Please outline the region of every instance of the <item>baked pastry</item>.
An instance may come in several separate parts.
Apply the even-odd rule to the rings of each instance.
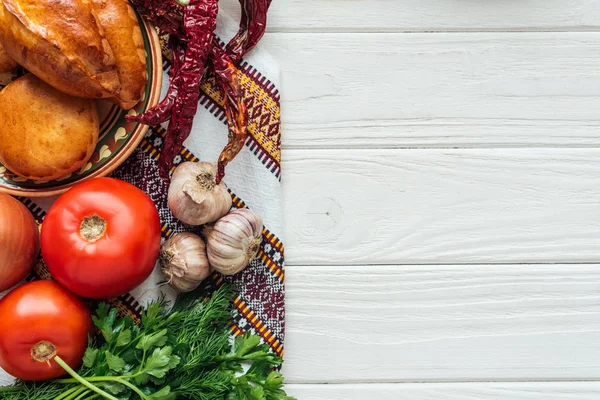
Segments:
[[[140,26],[136,14],[127,0],[92,0],[93,5],[98,22],[103,29],[114,54],[121,88],[117,95],[110,100],[126,110],[133,108],[140,100],[146,85],[147,78],[146,61],[146,53]]]
[[[12,58],[7,55],[3,47],[0,44],[0,74],[5,73],[11,72],[17,68],[17,64]]]
[[[113,51],[95,17],[91,3],[86,0],[1,0],[0,5],[0,42],[8,55],[21,65],[44,81],[63,92],[74,96],[94,98],[107,98],[115,96],[119,92],[120,84]]]
[[[6,54],[2,46],[0,44],[0,90],[4,86],[8,85],[12,81],[16,75],[17,69],[17,65],[15,61]]]
[[[81,168],[91,157],[98,141],[99,129],[99,118],[94,100],[73,97],[63,93],[50,86],[30,73],[10,83],[0,94],[0,162],[13,173],[26,178],[45,181],[62,177]]]

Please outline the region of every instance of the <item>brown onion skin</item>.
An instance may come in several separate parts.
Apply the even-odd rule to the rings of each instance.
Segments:
[[[26,277],[31,270],[38,256],[40,247],[39,238],[39,231],[36,223],[31,213],[24,205],[14,198],[8,195],[0,193],[0,292],[10,288]]]

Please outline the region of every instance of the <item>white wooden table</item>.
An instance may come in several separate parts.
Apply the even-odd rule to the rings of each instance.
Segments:
[[[289,392],[301,399],[439,400],[444,399],[597,400],[600,396],[600,264],[600,176],[600,0],[274,0],[265,42],[283,68],[284,175],[287,234],[287,330],[285,371]]]

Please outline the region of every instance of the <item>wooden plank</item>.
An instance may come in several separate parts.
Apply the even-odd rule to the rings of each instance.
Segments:
[[[597,70],[600,59],[600,33],[494,33],[452,34],[269,34],[264,40],[266,46],[280,64],[283,72],[282,107],[286,148],[326,148],[349,147],[365,148],[432,147],[497,147],[600,146],[600,75]]]
[[[316,150],[284,150],[284,206],[286,218],[286,261],[290,264],[411,264],[518,263],[597,262],[600,258],[600,149],[484,149]]]
[[[351,384],[329,385],[287,385],[286,390],[290,395],[302,400],[363,400],[367,399],[384,400],[463,400],[471,399],[488,400],[597,400],[600,396],[600,382],[534,382],[528,383],[505,382],[501,383],[450,383],[428,384]]]
[[[517,265],[479,266],[303,266],[287,268],[287,324],[285,377],[291,383],[343,383],[439,381],[537,380],[598,380],[600,376],[600,265]]]
[[[279,0],[273,2],[269,13],[268,30],[272,32],[307,31],[383,31],[387,32],[432,31],[527,30],[594,30],[600,28],[600,5],[597,1],[581,0],[530,0],[522,2],[435,0],[345,0]],[[239,6],[235,0],[220,1],[220,7],[238,18]]]

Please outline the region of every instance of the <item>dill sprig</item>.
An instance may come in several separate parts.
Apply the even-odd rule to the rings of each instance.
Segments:
[[[0,397],[4,400],[81,400],[98,399],[121,400],[135,399],[150,400],[290,400],[283,388],[283,376],[273,369],[282,363],[281,359],[269,351],[268,345],[261,344],[259,336],[247,334],[231,341],[229,325],[232,315],[231,302],[233,295],[231,287],[223,286],[208,299],[203,297],[197,292],[180,296],[171,310],[163,299],[150,304],[142,313],[141,324],[137,325],[131,317],[117,318],[117,310],[104,303],[99,305],[93,320],[101,335],[97,340],[91,340],[83,358],[83,366],[76,371],[71,370],[58,356],[53,361],[63,366],[72,377],[36,383],[19,381],[12,386],[0,387]]]

